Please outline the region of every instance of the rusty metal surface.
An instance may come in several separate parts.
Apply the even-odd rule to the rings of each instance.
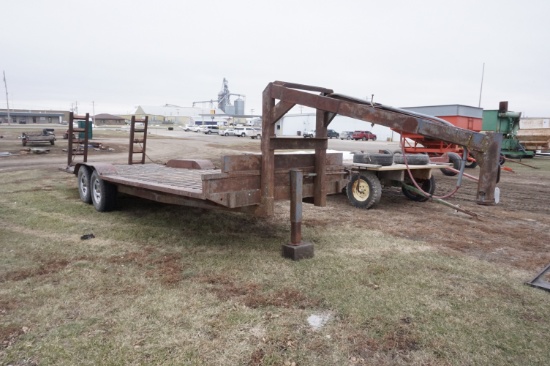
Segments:
[[[210,170],[215,169],[214,164],[210,160],[202,159],[170,159],[166,164],[167,167],[187,169]]]
[[[326,138],[326,128],[335,114],[341,115],[385,126],[405,132],[412,133],[441,140],[462,146],[472,152],[480,167],[480,177],[476,198],[478,204],[491,205],[495,203],[494,194],[497,181],[500,145],[502,141],[502,135],[493,133],[483,134],[453,126],[447,122],[438,118],[390,107],[377,103],[372,104],[366,101],[335,94],[329,89],[277,81],[268,85],[264,91],[263,98],[263,136],[274,137],[274,126],[278,119],[282,117],[279,113],[273,113],[279,109],[285,110],[295,105],[301,105],[317,109],[317,131],[316,138],[321,139]],[[265,156],[263,162],[262,200],[266,203],[270,202],[273,195],[273,189],[269,183],[272,176],[269,171],[273,169],[272,162],[272,152],[277,148],[287,148],[283,143],[275,142],[273,138],[264,138],[262,142],[262,152]],[[316,199],[321,206],[324,195],[321,186],[317,186]],[[316,145],[316,154],[322,156],[322,147]],[[323,168],[320,163],[317,167],[322,172]],[[284,103],[284,108],[279,108],[280,103]],[[317,90],[318,95],[310,93]]]
[[[75,165],[74,157],[81,154],[84,163],[87,162],[88,150],[88,142],[89,144],[88,136],[90,125],[89,113],[86,113],[86,115],[76,115],[72,112],[70,112],[69,117],[68,142],[68,146],[67,150],[68,154],[68,158],[67,167]],[[84,129],[80,128],[75,129],[73,124],[75,119],[78,120],[84,120],[86,121]],[[84,139],[77,138],[73,139],[74,132],[84,132]],[[82,147],[79,145],[82,143]]]
[[[299,245],[302,240],[302,234],[301,230],[302,218],[303,178],[303,174],[301,170],[297,169],[292,169],[290,172],[290,210],[291,232],[291,245]]]
[[[136,119],[134,114],[131,118],[129,140],[129,146],[128,163],[129,165],[136,164],[145,164],[146,150],[147,139],[148,119],[148,115],[143,119]],[[136,123],[143,123],[145,127],[136,129]],[[137,161],[134,156],[137,154],[141,154]],[[136,133],[141,134],[141,138],[136,138]]]

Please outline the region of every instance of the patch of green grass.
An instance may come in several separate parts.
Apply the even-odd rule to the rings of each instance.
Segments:
[[[86,364],[168,364],[207,365],[218,364],[279,365],[293,362],[298,365],[415,364],[545,364],[550,355],[545,339],[550,318],[547,293],[523,285],[529,273],[435,248],[428,243],[399,239],[377,231],[367,231],[352,227],[304,226],[303,237],[315,243],[315,259],[294,262],[280,257],[280,246],[289,240],[288,216],[283,214],[269,220],[233,213],[210,211],[158,204],[122,196],[118,211],[102,214],[78,200],[75,178],[59,172],[3,173],[0,182],[0,364],[28,363],[65,365]],[[310,315],[326,316],[326,323],[317,329],[307,322]],[[81,235],[93,231],[95,238],[81,241]]]

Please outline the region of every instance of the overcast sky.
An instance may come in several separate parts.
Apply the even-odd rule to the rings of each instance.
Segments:
[[[376,102],[398,107],[444,104],[463,104],[478,107],[483,63],[485,67],[481,108],[496,109],[500,100],[508,100],[510,110],[523,112],[526,116],[550,116],[550,0],[425,0],[372,1],[368,0],[272,0],[196,0],[0,0],[0,70],[6,71],[10,108],[67,110],[77,101],[79,113],[92,113],[92,100],[97,113],[134,113],[137,106],[173,104],[190,107],[193,101],[216,99],[224,77],[228,79],[230,92],[246,95],[246,113],[260,114],[262,91],[269,82],[279,80],[332,88],[338,93],[364,98],[373,94]],[[0,108],[6,108],[5,90],[2,84]]]

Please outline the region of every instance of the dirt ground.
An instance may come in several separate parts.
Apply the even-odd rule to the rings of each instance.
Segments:
[[[303,225],[310,228],[337,226],[361,227],[367,230],[377,230],[391,235],[425,242],[453,254],[459,252],[482,259],[530,271],[534,275],[550,262],[550,158],[537,157],[519,162],[509,161],[504,165],[510,169],[502,172],[499,187],[501,192],[499,204],[494,206],[480,206],[475,203],[476,183],[466,179],[457,193],[446,201],[478,214],[478,219],[432,201],[420,203],[407,200],[398,188],[385,189],[380,203],[370,210],[355,209],[349,204],[345,195],[330,196],[326,208],[305,204]],[[233,137],[207,136],[177,131],[165,132],[150,136],[147,143],[148,161],[162,163],[171,158],[209,158],[217,165],[223,155],[259,151],[259,141]],[[25,150],[17,138],[19,130],[0,127],[0,153],[9,152],[15,155],[0,158],[0,172],[24,169],[57,169],[66,165],[66,140],[57,140],[56,145],[28,146],[28,148],[49,149],[48,154],[35,154]],[[95,139],[114,150],[91,151],[89,160],[125,163],[127,159],[127,132],[121,131],[97,132]],[[446,176],[436,170],[436,195],[442,195],[453,190],[457,178]],[[277,216],[287,220],[289,211],[287,202],[277,202]],[[375,151],[383,147],[383,143],[371,144],[362,146],[358,149]],[[341,149],[343,142],[329,140],[329,148]],[[347,142],[352,150],[362,142]],[[477,167],[466,172],[475,176],[479,171]]]

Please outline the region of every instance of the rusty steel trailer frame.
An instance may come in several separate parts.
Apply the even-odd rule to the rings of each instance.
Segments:
[[[290,200],[291,220],[291,242],[282,246],[283,256],[295,259],[309,258],[313,256],[313,244],[301,241],[302,199],[312,197],[314,206],[326,206],[327,194],[340,193],[348,181],[348,173],[343,165],[342,154],[327,153],[328,142],[327,127],[337,114],[444,140],[462,145],[476,155],[481,168],[477,197],[477,203],[487,205],[494,204],[494,192],[498,167],[498,161],[502,136],[498,134],[485,135],[431,121],[425,117],[333,93],[331,89],[277,81],[268,84],[263,93],[261,155],[225,156],[220,170],[215,170],[208,162],[197,160],[172,160],[165,166],[144,163],[143,157],[137,164],[129,153],[129,165],[117,165],[87,162],[88,122],[84,129],[84,161],[72,167],[74,154],[70,138],[68,153],[68,170],[76,174],[84,168],[84,173],[79,174],[79,189],[83,177],[92,175],[85,188],[91,191],[106,184],[116,185],[121,192],[160,202],[206,208],[217,208],[243,211],[261,216],[270,216],[274,214],[274,201],[279,200]],[[312,139],[275,137],[275,123],[296,105],[316,108],[316,136]],[[314,154],[289,154],[275,153],[281,150],[315,150]],[[75,117],[71,112],[69,132],[75,131],[72,122]],[[136,139],[132,133],[130,138],[131,150]],[[100,204],[95,208],[101,211],[109,210]],[[131,151],[144,154],[144,145],[142,151]],[[87,115],[81,119],[90,120]],[[94,201],[88,197],[87,202]]]
[[[315,150],[316,168],[314,205],[326,206],[326,192],[323,184],[324,174],[323,163],[327,147],[327,128],[337,114],[403,131],[437,139],[460,145],[472,154],[480,166],[480,173],[476,198],[477,203],[483,205],[495,205],[495,191],[499,167],[499,158],[502,134],[496,133],[479,133],[443,123],[439,119],[347,96],[334,93],[333,90],[319,87],[276,81],[269,84],[263,92],[262,127],[262,209],[266,214],[273,211],[273,196],[272,173],[274,150],[280,149],[305,148],[297,140],[306,140],[307,147]],[[301,105],[316,109],[316,137],[311,139],[283,139],[275,137],[275,123],[296,105]]]

